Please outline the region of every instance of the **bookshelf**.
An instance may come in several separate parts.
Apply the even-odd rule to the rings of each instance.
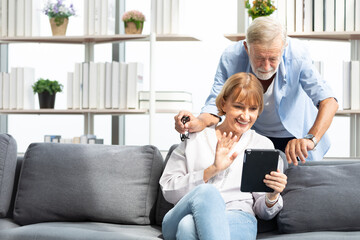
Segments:
[[[314,40],[325,41],[349,41],[351,45],[351,60],[360,60],[360,31],[347,31],[345,32],[297,32],[295,33],[291,32],[287,34],[290,37],[302,39]],[[335,116],[344,117],[350,117],[350,157],[360,157],[360,109],[358,110],[338,110]],[[239,41],[245,39],[245,33],[238,33],[234,34],[225,34],[224,36],[228,39],[232,41]]]
[[[122,118],[126,115],[141,115],[148,114],[149,118],[150,144],[154,144],[153,136],[155,108],[155,81],[156,77],[153,70],[155,66],[156,42],[187,41],[201,41],[194,37],[182,34],[156,34],[152,32],[151,34],[118,34],[123,32],[123,24],[120,18],[121,14],[125,9],[125,0],[116,0],[116,6],[115,35],[97,35],[75,36],[43,36],[21,37],[0,37],[0,50],[1,64],[0,71],[8,72],[8,45],[20,43],[59,44],[76,44],[85,46],[84,62],[89,62],[94,60],[94,45],[108,43],[112,44],[113,61],[123,61],[125,54],[124,47],[126,42],[134,41],[141,42],[149,42],[150,60],[149,68],[150,75],[149,79],[150,91],[150,105],[149,110],[139,109],[141,110],[125,109],[100,109],[94,110],[90,109],[54,109],[48,110],[44,109],[28,110],[0,110],[0,132],[7,132],[7,115],[80,115],[84,116],[84,134],[94,134],[94,115],[111,115],[111,126],[112,144],[123,144],[125,141],[120,139],[125,137],[121,135],[123,130],[121,125],[124,124]],[[174,113],[171,110],[169,112]]]

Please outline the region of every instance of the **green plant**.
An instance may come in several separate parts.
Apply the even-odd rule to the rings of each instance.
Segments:
[[[76,14],[74,9],[73,4],[70,4],[69,8],[68,6],[67,8],[63,2],[65,0],[57,0],[56,3],[53,3],[53,2],[49,0],[43,9],[44,14],[48,16],[50,17],[48,18],[54,18],[55,20],[56,26],[59,26],[63,24],[65,18],[70,18],[68,17],[73,16]]]
[[[134,22],[136,26],[137,29],[139,29],[141,28],[144,21],[146,20],[144,14],[139,11],[135,10],[131,10],[124,13],[122,17],[122,21],[124,22],[126,28],[127,24],[127,22]]]
[[[258,17],[263,16],[268,16],[272,14],[276,9],[276,8],[271,0],[256,0],[252,1],[252,6],[249,2],[249,0],[246,0],[245,2],[245,6],[248,10],[249,17],[250,16],[251,16],[253,20]]]
[[[48,79],[39,78],[37,82],[35,82],[32,86],[34,94],[39,93],[47,92],[51,95],[58,92],[62,92],[63,86],[63,85],[58,83],[56,80],[52,81]]]

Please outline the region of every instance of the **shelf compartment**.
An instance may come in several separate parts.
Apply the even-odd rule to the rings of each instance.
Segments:
[[[304,32],[292,33],[288,33],[288,37],[293,37],[306,39],[329,40],[345,41],[354,40],[360,40],[360,32],[358,31],[349,31],[347,32],[310,32],[306,33]],[[246,39],[245,38],[245,33],[238,33],[236,34],[225,34],[224,36],[228,39],[232,41],[237,41]]]

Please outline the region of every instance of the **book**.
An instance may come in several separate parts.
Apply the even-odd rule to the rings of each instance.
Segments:
[[[171,32],[171,23],[172,19],[171,12],[171,1],[169,0],[164,0],[162,4],[163,4],[163,16],[162,20],[163,26],[162,33],[165,34],[170,34]]]
[[[345,1],[335,1],[335,31],[344,31],[345,27]]]
[[[32,1],[34,0],[24,0],[24,5],[25,3],[24,10],[24,36],[32,36],[32,12],[33,10],[32,5]]]
[[[84,33],[82,34],[85,36],[89,35],[89,0],[84,0],[84,4],[83,21],[84,22],[83,25],[84,26],[83,29]]]
[[[314,1],[314,7],[313,11],[314,15],[314,31],[316,32],[320,32],[324,31],[324,20],[323,22],[324,16],[324,7],[323,2],[322,0],[320,1]]]
[[[82,104],[80,99],[81,99],[80,93],[82,86],[81,88],[82,80],[82,63],[75,63],[74,73],[73,82],[73,109],[80,109],[80,107]]]
[[[10,109],[16,109],[17,107],[17,69],[14,67],[12,67],[10,73],[10,97],[9,99]]]
[[[25,34],[25,21],[24,17],[25,13],[25,0],[16,0],[16,32],[16,36],[24,36]]]
[[[360,93],[359,95],[360,89],[360,81],[359,83],[360,75],[360,62],[358,61],[351,61],[351,110],[359,110],[360,108]]]
[[[277,4],[276,6],[277,10],[274,12],[277,16],[277,17],[283,26],[286,26],[286,0],[277,0]],[[240,8],[240,7],[245,9],[244,4],[239,4],[238,9]],[[243,32],[244,34],[245,32],[245,27]],[[248,16],[246,15],[248,14],[244,13],[245,16]],[[244,16],[240,17],[243,18]],[[244,10],[241,11],[244,12]],[[238,17],[239,19],[239,16]]]
[[[156,20],[157,14],[157,0],[153,0],[152,2],[151,0],[151,12],[150,17],[151,15],[150,26],[150,32],[155,32],[156,34],[157,18]]]
[[[303,24],[304,18],[304,7],[303,0],[295,0],[295,32],[303,32],[303,30],[304,22]]]
[[[106,62],[105,65],[105,108],[109,109],[110,108],[112,107],[112,94],[111,96],[112,88],[111,81],[112,63],[110,62]]]
[[[111,81],[112,91],[111,95],[112,97],[111,104],[112,102],[112,107],[113,109],[117,109],[119,108],[119,104],[120,80],[120,63],[115,61],[113,61],[112,64]]]
[[[355,0],[346,0],[345,5],[345,31],[354,31],[355,17]]]
[[[67,75],[67,109],[72,109],[73,107],[73,81],[74,73],[72,72],[68,72]]]
[[[355,30],[356,31],[360,31],[360,2],[358,1],[356,1],[355,4],[355,28],[354,26]]]
[[[8,1],[8,37],[14,37],[16,32],[16,1],[14,0],[10,1]]]
[[[2,73],[3,77],[3,94],[2,98],[3,102],[3,109],[10,109],[10,74],[8,73]]]
[[[156,33],[158,34],[162,34],[163,32],[163,2],[166,0],[155,0],[157,1],[156,22]]]
[[[103,35],[107,35],[108,29],[108,0],[101,0],[101,4],[100,21],[100,34]]]
[[[89,1],[88,6],[88,35],[94,35],[95,33],[95,0],[87,0]]]
[[[177,111],[175,112],[182,110],[192,111],[192,102],[182,101],[155,101],[155,110],[158,111]],[[149,101],[143,100],[141,101],[139,101],[139,109],[149,109]]]
[[[81,108],[84,109],[88,109],[89,107],[89,63],[87,62],[83,62],[82,65],[82,104]]]
[[[192,102],[192,95],[190,92],[180,91],[156,91],[155,94],[155,101],[183,101]],[[149,91],[139,91],[139,101],[149,101],[150,96]]]
[[[171,0],[171,20],[170,33],[174,34],[179,33],[179,1],[181,0]]]
[[[101,15],[100,17],[101,11],[101,0],[95,0],[94,13],[94,35],[100,35],[101,31],[100,29],[101,25]]]
[[[325,31],[328,32],[333,32],[335,29],[335,0],[325,0],[324,4],[325,14],[324,12],[325,16],[324,18],[325,24]]]
[[[286,24],[287,32],[295,32],[295,0],[287,0],[286,3],[287,10],[286,13],[287,14],[286,17],[287,17],[286,20],[287,26]]]
[[[351,86],[351,62],[349,61],[343,61],[343,109],[351,109]]]
[[[8,0],[1,0],[1,35],[2,37],[6,37],[8,34]]]
[[[97,64],[94,62],[90,62],[89,65],[89,108],[92,109],[96,109],[97,105],[97,99],[98,87],[97,68]]]
[[[18,67],[17,70],[17,109],[34,109],[35,107],[35,99],[32,87],[35,81],[35,70],[34,68],[24,67]]]
[[[128,65],[127,87],[127,108],[130,109],[137,109],[138,107],[138,92],[142,90],[143,80],[143,64],[139,62],[129,62]]]
[[[311,0],[304,0],[304,32],[312,32],[313,30],[313,1]]]
[[[106,75],[105,64],[104,62],[100,62],[96,64],[98,68],[97,70],[99,87],[98,88],[98,93],[97,98],[98,96],[97,103],[97,108],[100,109],[104,109],[105,107],[105,79]]]
[[[123,62],[121,62],[120,65],[120,77],[119,90],[120,88],[119,97],[119,108],[122,109],[126,109],[127,105],[127,81],[128,67],[127,63]]]
[[[41,28],[41,24],[42,6],[42,2],[37,0],[31,0],[32,3],[31,8],[32,6],[31,15],[31,35],[29,36],[40,36]],[[27,1],[29,0],[24,0]]]

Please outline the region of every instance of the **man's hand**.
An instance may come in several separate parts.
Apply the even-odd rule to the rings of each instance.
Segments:
[[[286,157],[289,164],[292,163],[295,165],[298,165],[298,158],[300,159],[302,163],[305,163],[305,160],[308,156],[308,151],[313,150],[315,146],[313,141],[309,139],[293,139],[288,142],[288,143],[285,150]]]
[[[180,134],[184,134],[186,131],[191,132],[199,132],[203,130],[206,127],[217,123],[219,121],[216,117],[211,115],[212,114],[204,113],[200,114],[197,118],[192,113],[188,111],[182,110],[174,117],[175,123],[175,128]],[[184,124],[181,121],[181,120],[183,116],[188,116],[190,117],[190,121]],[[215,119],[217,122],[215,123]]]

